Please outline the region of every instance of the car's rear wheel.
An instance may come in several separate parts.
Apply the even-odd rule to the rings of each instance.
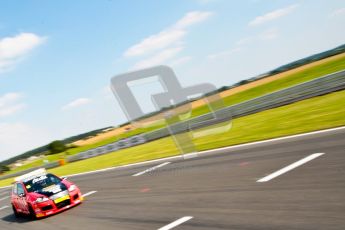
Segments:
[[[20,217],[20,215],[12,203],[12,209],[15,217],[18,218]]]

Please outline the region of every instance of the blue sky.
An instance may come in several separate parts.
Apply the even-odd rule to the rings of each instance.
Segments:
[[[121,124],[127,119],[109,89],[110,77],[131,70],[162,64],[173,67],[182,85],[186,86],[204,82],[212,83],[218,87],[235,83],[239,81],[259,74],[291,61],[343,44],[345,40],[345,1],[289,0],[274,1],[266,0],[228,1],[224,0],[118,1],[105,0],[83,1],[24,1],[2,0],[0,4],[0,161],[7,158],[55,140],[99,128]],[[157,82],[133,89],[145,111],[149,111],[153,108],[148,97],[153,93],[163,91]]]

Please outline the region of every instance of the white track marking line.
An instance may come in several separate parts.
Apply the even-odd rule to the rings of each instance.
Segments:
[[[9,196],[5,196],[7,197],[0,198],[0,201],[5,200],[9,198]]]
[[[152,167],[141,172],[137,173],[131,176],[136,176],[134,177],[139,176],[145,174],[145,173],[153,171],[159,168],[171,163],[172,162],[167,162],[163,163],[159,165]]]
[[[97,192],[98,191],[92,191],[88,192],[82,195],[82,197],[86,197],[93,194]]]
[[[0,211],[5,209],[10,207],[8,206],[2,206],[4,207],[0,207]]]
[[[13,186],[11,185],[7,186],[0,187],[0,189],[12,188],[11,187]]]
[[[183,217],[165,226],[158,229],[159,230],[169,230],[189,220],[193,218],[192,216],[186,216],[184,217]]]
[[[266,182],[271,180],[289,171],[306,163],[320,156],[324,155],[324,153],[314,153],[298,161],[283,168],[269,175],[258,180],[256,181],[259,182]]]
[[[8,192],[4,192],[0,193],[0,196],[7,194],[10,194],[10,191],[6,191]]]

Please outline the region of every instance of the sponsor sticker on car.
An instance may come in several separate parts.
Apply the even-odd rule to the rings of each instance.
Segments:
[[[70,196],[68,195],[61,197],[54,200],[55,205],[56,204],[66,200],[70,199]]]

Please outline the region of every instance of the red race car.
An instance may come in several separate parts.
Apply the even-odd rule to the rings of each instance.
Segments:
[[[81,203],[84,200],[78,187],[64,178],[60,178],[50,173],[47,173],[45,169],[39,169],[16,178],[13,187],[11,197],[11,202],[14,214],[17,217],[23,214],[28,215],[35,219],[51,215],[62,211]]]

